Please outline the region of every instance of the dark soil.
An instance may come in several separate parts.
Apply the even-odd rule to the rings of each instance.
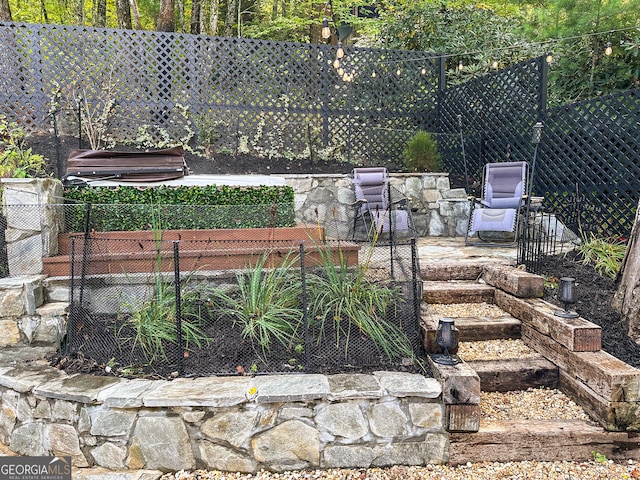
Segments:
[[[628,337],[626,328],[618,312],[611,307],[617,285],[614,280],[600,275],[591,265],[584,265],[576,251],[572,251],[567,253],[543,258],[541,268],[542,274],[550,279],[558,280],[562,277],[571,277],[576,279],[577,303],[570,308],[576,311],[584,318],[602,327],[602,349],[608,353],[634,367],[640,368],[640,346]],[[545,292],[545,300],[558,305],[556,288],[546,287]]]
[[[185,152],[185,160],[188,167],[193,174],[234,174],[238,175],[247,174],[276,174],[325,173],[329,174],[350,173],[355,165],[338,161],[327,162],[316,159],[263,158],[251,155],[241,154],[234,155],[217,153],[209,158]],[[28,143],[33,152],[44,155],[48,162],[47,171],[61,178],[66,172],[66,160],[71,150],[79,148],[78,141],[75,137],[62,137],[57,148],[54,135],[34,134],[29,137]],[[114,150],[130,151],[134,149],[130,147],[120,146]],[[86,149],[90,147],[83,144],[82,148]]]

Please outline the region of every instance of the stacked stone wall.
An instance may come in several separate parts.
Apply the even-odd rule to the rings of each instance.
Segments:
[[[0,415],[0,440],[17,454],[71,456],[76,467],[99,466],[111,469],[148,469],[166,471],[202,468],[253,473],[261,469],[279,471],[296,469],[401,465],[420,465],[446,462],[448,458],[448,436],[444,428],[444,407],[441,400],[441,386],[436,380],[419,375],[394,372],[379,372],[373,375],[305,375],[154,380],[132,380],[84,375],[68,376],[39,362],[34,362],[23,368],[0,367],[1,402]]]

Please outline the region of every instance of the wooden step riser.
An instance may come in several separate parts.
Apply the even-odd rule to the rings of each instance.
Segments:
[[[423,287],[423,301],[430,304],[446,304],[469,303],[494,303],[494,295],[495,289],[487,285],[474,283],[458,283],[436,282],[424,282]]]
[[[479,432],[472,433],[450,433],[450,464],[457,465],[473,462],[552,461],[585,461],[592,460],[594,451],[604,455],[609,459],[618,460],[640,459],[640,442],[632,435],[621,432],[608,432],[601,428],[582,421],[571,420],[543,421],[513,420],[509,421],[481,421]]]
[[[542,357],[534,357],[530,358],[518,359],[471,361],[466,363],[479,375],[481,390],[485,392],[502,392],[522,390],[544,387],[556,389],[559,384],[559,370],[557,366]]]

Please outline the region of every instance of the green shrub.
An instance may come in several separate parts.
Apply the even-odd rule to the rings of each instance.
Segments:
[[[583,242],[577,247],[577,251],[581,254],[583,263],[588,264],[593,266],[597,272],[610,278],[615,279],[618,273],[626,251],[626,245],[620,241],[597,238],[593,235],[588,239],[583,239]]]
[[[77,208],[67,207],[67,231],[84,231],[84,204],[91,203],[91,229],[98,231],[154,230],[152,219],[164,229],[258,228],[291,226],[295,225],[294,194],[292,187],[281,186],[239,187],[214,185],[201,187],[158,187],[141,189],[133,186],[80,188],[72,187],[65,189],[65,198],[68,203],[76,204]]]
[[[409,171],[416,171],[435,172],[441,170],[441,159],[437,149],[436,141],[432,138],[431,134],[425,131],[418,131],[407,144],[404,151],[404,162],[405,168]]]
[[[26,141],[28,135],[20,125],[15,122],[10,122],[5,116],[0,114],[0,177],[9,178],[23,178],[45,174],[45,160],[43,156],[32,152],[31,148],[27,148]]]

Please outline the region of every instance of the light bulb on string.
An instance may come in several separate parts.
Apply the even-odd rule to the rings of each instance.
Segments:
[[[376,77],[376,73],[375,70],[374,70],[371,75],[372,78],[375,78]]]
[[[496,70],[498,69],[499,65],[497,60],[495,58],[492,62],[491,67]]]
[[[341,42],[338,43],[338,48],[336,52],[336,57],[339,59],[343,58],[345,54],[343,47]]]
[[[613,50],[612,51],[612,46],[611,42],[607,42],[605,50],[605,52],[604,52],[606,56],[610,56],[612,54]]]
[[[553,57],[552,53],[548,53],[546,56],[545,61],[549,64],[553,62]]]
[[[399,76],[401,75],[401,70],[399,67],[396,72],[396,75]]]
[[[333,67],[336,69],[340,68],[340,60],[336,58],[333,63]]]
[[[422,67],[424,68],[422,68],[420,73],[423,75],[427,74],[426,73],[426,68]]]
[[[325,16],[322,21],[322,27],[321,34],[322,38],[327,39],[329,39],[331,35],[331,31],[329,25],[329,19]]]
[[[464,68],[464,66],[462,60],[460,60],[458,66],[458,70],[461,72]]]
[[[339,68],[337,71],[337,72],[339,76],[343,76],[344,74],[345,73],[343,68]]]
[[[346,82],[350,81],[349,80],[349,76],[348,73],[344,72],[342,76],[342,80]]]

